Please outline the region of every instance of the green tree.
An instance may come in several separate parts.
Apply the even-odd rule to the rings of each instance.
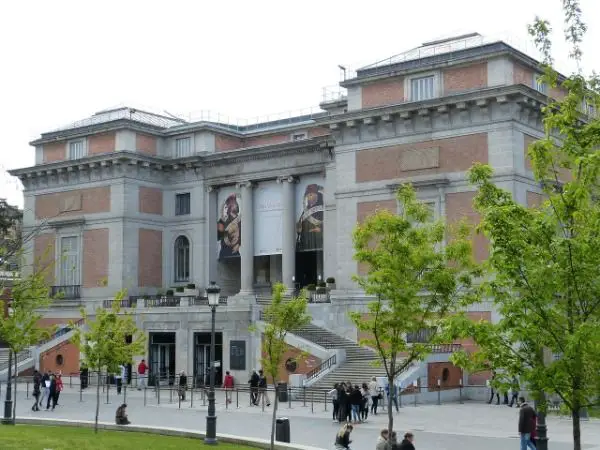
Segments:
[[[286,290],[285,284],[278,283],[273,286],[272,302],[264,310],[262,316],[265,326],[262,332],[262,349],[261,364],[264,372],[271,380],[275,390],[275,399],[274,397],[271,431],[271,449],[274,449],[276,415],[278,404],[278,392],[277,387],[280,367],[284,363],[283,358],[288,349],[285,339],[287,334],[310,323],[311,319],[307,312],[307,299],[304,290],[299,296],[288,300],[283,297]]]
[[[482,218],[481,229],[492,242],[487,275],[472,301],[491,299],[501,316],[499,323],[472,323],[464,317],[452,317],[446,328],[450,337],[470,336],[480,348],[471,355],[463,353],[452,356],[456,363],[471,370],[494,369],[504,376],[500,383],[515,375],[520,376],[534,396],[541,416],[539,423],[545,432],[546,394],[559,397],[571,414],[574,449],[581,450],[580,410],[596,404],[600,390],[600,315],[600,205],[599,201],[600,148],[600,80],[595,76],[588,78],[576,73],[565,79],[552,69],[550,23],[537,18],[530,31],[544,56],[544,82],[551,87],[564,90],[566,95],[563,99],[549,98],[543,110],[544,138],[532,144],[528,150],[535,178],[543,187],[544,201],[540,206],[529,208],[519,204],[506,192],[494,186],[492,168],[478,164],[471,169],[470,180],[480,189],[474,203]],[[570,54],[579,64],[581,56],[580,44],[586,28],[582,21],[579,1],[564,0],[566,37],[572,48]],[[543,448],[548,448],[544,438]]]
[[[14,363],[14,393],[15,397],[13,403],[13,422],[16,412],[16,387],[18,363],[18,355],[32,346],[37,345],[41,340],[49,335],[51,329],[38,327],[38,323],[43,316],[39,313],[40,309],[47,307],[50,301],[49,290],[45,274],[47,269],[35,272],[24,278],[15,278],[10,289],[10,295],[12,299],[10,306],[10,314],[5,317],[2,310],[0,314],[0,337],[7,345],[13,357]],[[0,285],[0,295],[4,291],[4,287]]]
[[[97,433],[100,402],[100,395],[101,373],[117,373],[121,364],[125,365],[133,362],[133,357],[143,353],[145,346],[145,336],[136,326],[133,314],[121,311],[121,301],[125,295],[125,290],[117,293],[110,309],[97,308],[92,321],[84,309],[81,310],[81,314],[87,325],[87,331],[77,327],[72,341],[80,349],[82,362],[90,371],[98,373],[98,382],[96,388],[95,432]],[[127,343],[128,337],[132,338],[131,343]]]
[[[355,276],[356,280],[368,295],[374,296],[378,299],[369,303],[367,319],[358,311],[350,315],[359,330],[366,332],[371,336],[360,343],[375,349],[385,370],[391,391],[396,377],[414,363],[425,358],[431,349],[431,345],[437,341],[438,325],[441,319],[459,309],[463,294],[471,285],[471,278],[476,268],[472,259],[472,248],[469,238],[470,229],[461,223],[457,228],[452,240],[446,243],[446,225],[440,221],[433,221],[428,207],[417,200],[415,192],[411,185],[402,185],[396,195],[402,211],[398,215],[385,210],[378,211],[355,228],[354,235],[355,260],[368,266],[367,276]],[[392,398],[390,394],[388,409],[388,428],[391,434],[393,429]],[[426,330],[424,342],[408,342],[407,336],[420,334]]]

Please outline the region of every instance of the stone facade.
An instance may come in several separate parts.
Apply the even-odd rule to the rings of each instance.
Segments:
[[[547,98],[535,89],[536,61],[500,42],[464,48],[446,58],[444,54],[365,68],[340,84],[347,89],[347,96],[323,105],[321,113],[246,127],[207,122],[188,122],[127,108],[100,113],[69,128],[44,134],[31,144],[36,148],[36,166],[12,171],[25,185],[24,231],[43,224],[45,230],[31,244],[26,257],[32,262],[46,252],[56,256],[55,285],[74,284],[80,287],[79,299],[48,312],[48,316],[71,316],[80,304],[93,308],[122,288],[134,296],[152,295],[192,283],[202,290],[214,279],[231,299],[226,311],[219,309],[216,329],[223,333],[223,366],[228,367],[229,352],[225,350],[230,340],[248,340],[246,371],[257,362],[256,336],[247,331],[253,316],[253,295],[267,290],[274,281],[281,281],[289,287],[333,276],[336,281],[331,316],[314,318],[356,339],[356,330],[344,321],[349,299],[365,300],[351,277],[360,270],[353,258],[352,231],[358,221],[378,208],[396,209],[394,193],[399,183],[413,182],[420,199],[431,204],[436,218],[479,220],[472,208],[473,189],[466,180],[466,172],[475,161],[493,165],[497,182],[524,204],[536,203],[539,194],[526,153],[528,143],[542,136],[541,109]],[[177,369],[192,370],[194,330],[207,330],[209,308],[191,307],[183,308],[150,308],[137,315],[139,323],[147,332],[166,330],[176,333]],[[305,253],[296,251],[305,231],[320,236]],[[480,260],[487,256],[487,241],[475,235],[475,254]],[[81,158],[71,159],[69,144],[82,138]],[[60,259],[66,253],[74,265],[72,272],[66,273]],[[310,210],[310,198],[318,200],[308,223],[300,221]],[[495,313],[488,307],[484,312],[493,320]]]

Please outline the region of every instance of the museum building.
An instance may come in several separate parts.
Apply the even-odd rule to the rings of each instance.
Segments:
[[[24,183],[24,231],[42,227],[26,253],[29,264],[53,264],[49,274],[54,293],[62,293],[45,315],[48,324],[60,324],[79,317],[78,307],[101,307],[120,289],[128,289],[123,306],[135,311],[139,326],[149,334],[148,360],[159,370],[171,374],[183,369],[200,377],[208,362],[209,310],[200,297],[212,279],[222,287],[223,305],[217,309],[217,360],[242,377],[258,362],[260,336],[248,329],[257,320],[261,297],[269,295],[272,284],[281,281],[291,290],[331,280],[323,305],[311,304],[314,323],[356,340],[358,335],[343,312],[364,306],[366,298],[351,277],[363,270],[353,259],[352,231],[358,222],[379,209],[398,210],[395,192],[400,183],[412,182],[421,200],[429,204],[435,218],[478,220],[472,206],[474,191],[466,179],[466,171],[477,161],[494,167],[496,181],[524,204],[539,202],[541,190],[534,180],[526,153],[528,143],[542,136],[541,109],[549,96],[563,96],[559,89],[549,89],[539,79],[539,62],[501,41],[488,42],[477,33],[434,42],[347,74],[341,82],[341,95],[323,101],[318,112],[256,123],[233,124],[216,117],[191,120],[129,108],[107,109],[63,128],[45,133],[32,142],[36,157],[34,166],[10,171]],[[474,235],[474,253],[479,260],[487,256],[487,243],[483,237]],[[479,305],[476,316],[494,321],[492,305]]]

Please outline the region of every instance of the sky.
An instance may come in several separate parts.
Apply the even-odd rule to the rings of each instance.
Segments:
[[[554,57],[560,70],[567,75],[576,69],[564,41],[561,0],[431,0],[427,1],[375,0],[354,3],[347,0],[305,0],[301,2],[262,0],[203,1],[199,0],[105,0],[101,1],[22,0],[0,2],[0,132],[4,143],[0,151],[0,197],[22,207],[23,202],[21,182],[6,173],[8,169],[33,166],[35,150],[27,144],[42,133],[114,106],[128,106],[181,115],[207,110],[243,120],[318,106],[325,86],[336,86],[340,79],[339,65],[356,68],[419,46],[424,42],[471,32],[502,39],[535,56],[535,49],[527,33],[527,25],[538,15],[550,21],[553,27]],[[580,0],[588,30],[583,47],[583,72],[600,71],[600,0]]]

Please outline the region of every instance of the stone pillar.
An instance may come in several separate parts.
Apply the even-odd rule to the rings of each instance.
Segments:
[[[241,244],[240,248],[241,264],[241,284],[240,295],[248,295],[253,294],[254,274],[254,228],[253,205],[253,188],[254,186],[252,182],[239,183],[238,187],[241,188],[242,203],[241,214]]]
[[[295,275],[295,245],[296,241],[295,224],[296,220],[295,201],[295,188],[296,178],[291,177],[282,177],[277,180],[282,184],[282,202],[283,206],[282,235],[282,281],[289,290],[294,290],[294,285],[293,278]]]
[[[211,281],[219,282],[218,275],[217,236],[218,209],[217,200],[218,189],[212,186],[206,186],[207,198],[205,205],[206,210],[205,213],[206,221],[205,225],[206,229],[205,237],[206,241],[204,248],[204,257],[206,262],[205,269],[205,273],[204,286],[208,286]]]

